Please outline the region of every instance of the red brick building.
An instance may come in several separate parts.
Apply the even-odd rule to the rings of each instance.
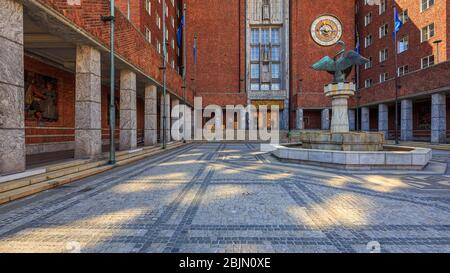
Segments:
[[[435,142],[446,142],[449,121],[446,117],[447,94],[450,84],[449,60],[450,6],[450,1],[442,1],[422,0],[418,1],[398,0],[383,0],[380,6],[371,6],[362,1],[357,2],[357,20],[361,46],[361,54],[371,59],[371,63],[360,69],[360,99],[355,99],[353,103],[362,105],[361,121],[363,130],[377,130],[385,132],[388,137],[393,137],[395,130],[395,74],[398,73],[399,119],[399,133],[402,140],[431,140]],[[393,8],[394,4],[404,24],[397,35],[398,65],[396,70],[394,45],[392,37],[394,12]]]
[[[193,79],[191,83],[197,95],[202,96],[204,104],[238,104],[259,103],[276,104],[282,106],[281,129],[296,128],[296,110],[305,111],[299,123],[307,129],[321,129],[321,111],[330,105],[323,95],[323,85],[330,80],[329,76],[315,72],[309,67],[326,54],[334,55],[339,49],[332,45],[321,46],[311,37],[311,25],[315,19],[325,15],[330,15],[338,21],[342,27],[342,39],[352,48],[355,43],[355,7],[353,1],[346,1],[338,6],[332,1],[321,1],[320,5],[312,1],[241,1],[237,0],[221,1],[217,0],[207,1],[193,0],[187,2],[187,48],[193,48],[194,37],[197,37],[197,65],[194,65],[192,51],[188,50],[188,79]],[[270,52],[270,58],[277,54],[276,60],[269,60],[276,72],[272,73],[272,77],[282,78],[279,81],[272,79],[272,87],[252,78],[252,67],[257,65],[258,60],[263,59],[263,47],[277,52]],[[263,41],[262,37],[267,31],[271,33],[277,32],[277,40]],[[264,60],[260,66],[262,74],[264,67]],[[252,33],[260,36],[255,38]]]
[[[334,56],[341,48],[335,44],[339,40],[344,41],[348,49],[353,49],[359,36],[362,55],[372,58],[371,66],[361,68],[347,80],[359,80],[360,93],[351,100],[350,123],[352,128],[384,131],[388,137],[393,137],[395,113],[394,55],[391,35],[393,28],[393,0],[381,1],[382,6],[370,6],[361,0],[336,1],[266,0],[115,0],[115,74],[116,136],[119,150],[133,150],[139,145],[153,145],[161,138],[163,118],[170,124],[168,113],[171,107],[181,103],[192,107],[195,95],[203,98],[203,105],[280,105],[280,129],[329,129],[330,101],[323,95],[323,86],[331,80],[332,76],[312,70],[310,66],[325,55]],[[95,158],[102,155],[102,145],[109,143],[110,27],[101,17],[110,15],[110,0],[26,0],[2,0],[0,8],[0,117],[0,174],[25,170],[25,156],[60,151],[74,151],[74,157]],[[402,52],[398,54],[399,74],[399,123],[402,139],[422,139],[445,143],[447,134],[446,93],[450,88],[449,57],[450,0],[435,1],[427,0],[399,0],[394,2],[406,22],[398,34]],[[185,5],[186,44],[179,47],[176,37]],[[163,47],[164,23],[167,49],[166,66],[167,99],[163,101],[164,72]],[[182,67],[186,67],[186,87],[182,75]],[[196,43],[196,59],[192,52]]]

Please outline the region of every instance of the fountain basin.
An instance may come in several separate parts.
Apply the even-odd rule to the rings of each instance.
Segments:
[[[378,132],[351,132],[335,133],[324,131],[306,131],[300,133],[300,140],[302,144],[302,148],[309,149],[329,150],[348,151],[383,151],[385,134]]]
[[[398,169],[405,170],[422,170],[427,166],[432,157],[432,149],[409,147],[402,147],[387,145],[383,146],[383,151],[345,151],[333,150],[311,149],[300,148],[300,144],[281,145],[275,144],[271,144],[272,155],[282,161],[297,163],[352,170],[370,170],[379,169],[394,170]]]

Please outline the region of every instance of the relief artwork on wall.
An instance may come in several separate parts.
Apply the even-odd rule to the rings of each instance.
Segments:
[[[417,110],[418,114],[418,129],[421,130],[431,130],[431,111],[429,107],[427,106],[419,106]]]
[[[47,121],[54,122],[58,120],[57,98],[58,92],[58,80],[49,76],[45,76],[37,73],[25,70],[25,116],[27,120]]]

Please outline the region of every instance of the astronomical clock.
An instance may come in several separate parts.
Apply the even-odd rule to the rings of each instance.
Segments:
[[[343,33],[343,29],[342,24],[339,19],[331,15],[324,15],[319,17],[312,23],[311,28],[311,35],[314,41],[318,44],[322,46],[331,46],[337,43],[341,38]]]

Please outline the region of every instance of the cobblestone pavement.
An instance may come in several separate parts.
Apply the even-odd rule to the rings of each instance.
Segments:
[[[367,252],[372,250],[384,252],[450,252],[450,185],[440,182],[448,180],[446,175],[389,175],[381,173],[342,173],[337,171],[279,163],[268,155],[259,152],[256,144],[198,144],[186,146],[123,168],[55,189],[0,207],[0,252],[254,252]],[[427,187],[417,187],[418,182],[426,183]]]

